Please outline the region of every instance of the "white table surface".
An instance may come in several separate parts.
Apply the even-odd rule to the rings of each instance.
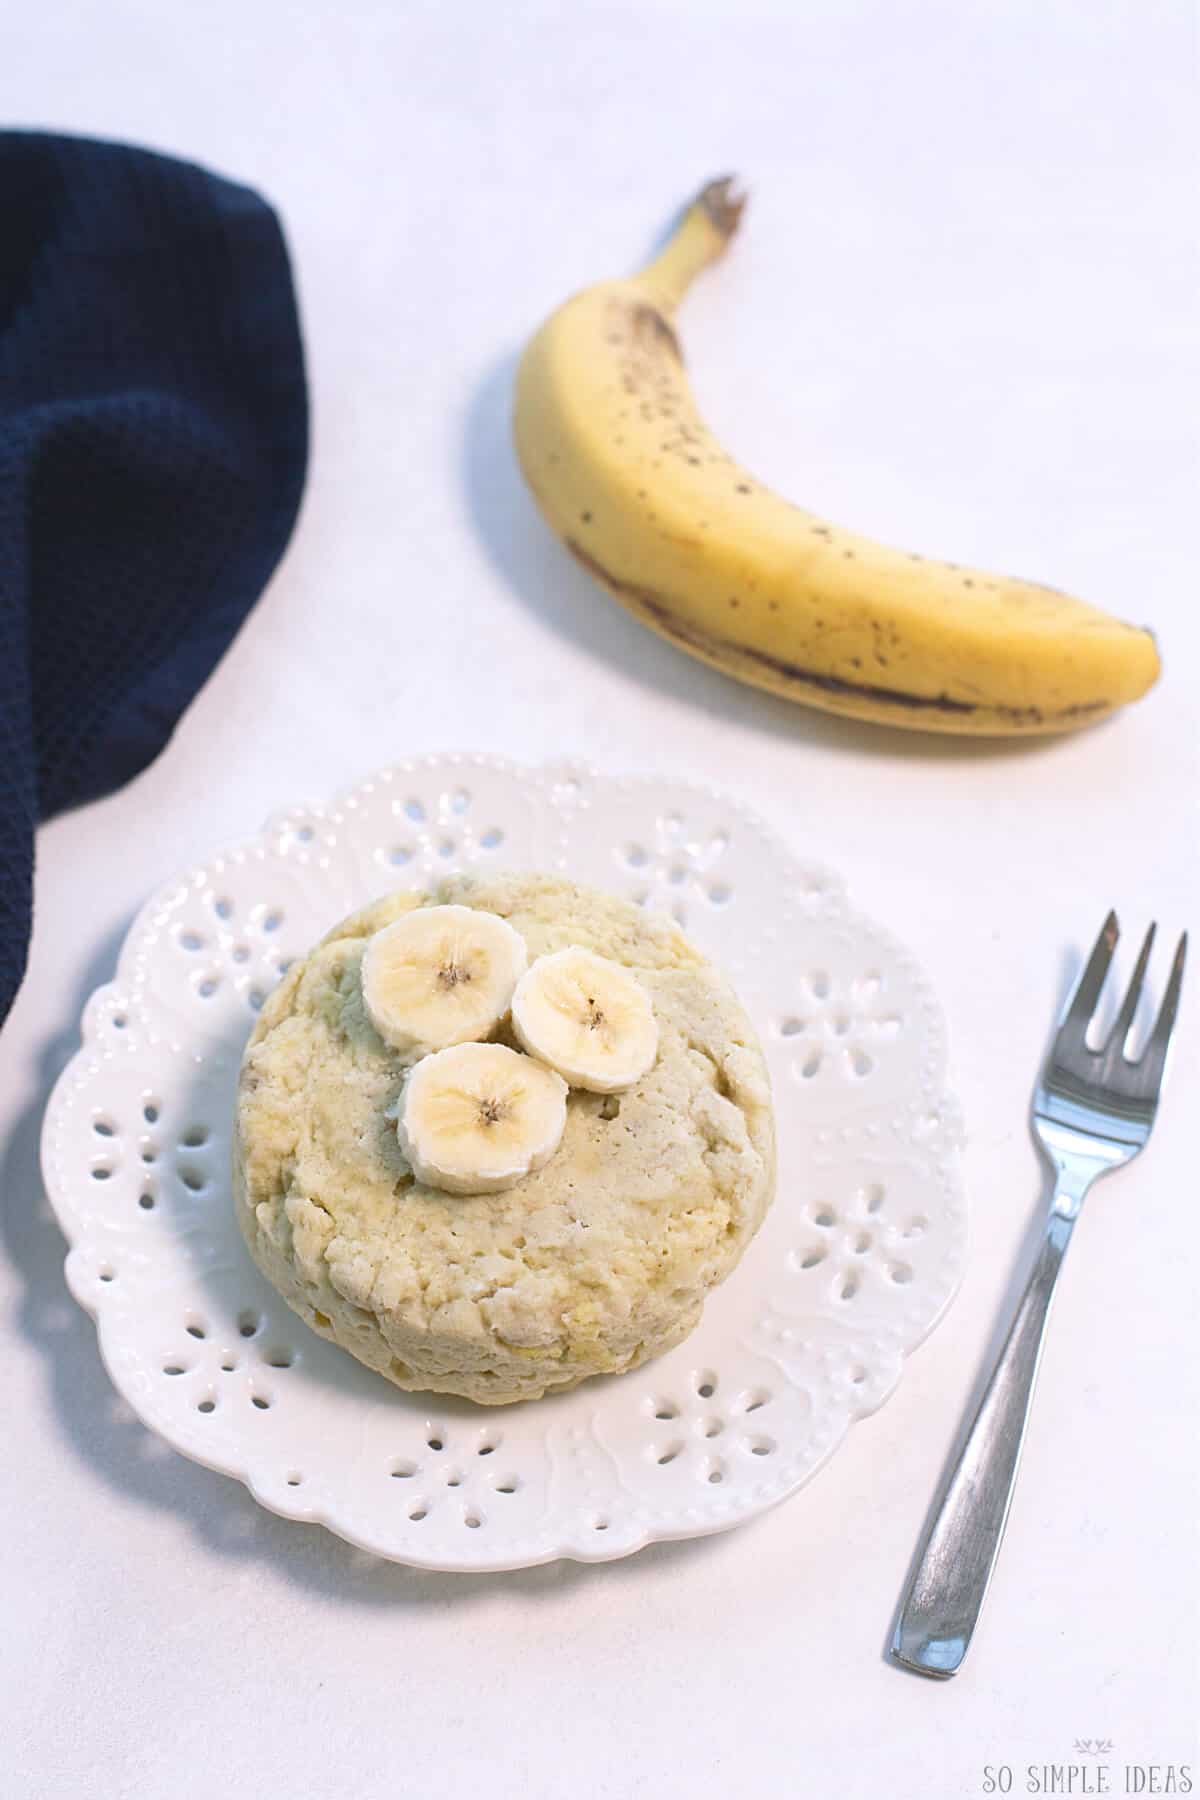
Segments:
[[[985,1765],[1069,1762],[1076,1737],[1112,1739],[1115,1792],[1123,1761],[1179,1763],[1195,1756],[1195,1175],[1189,1133],[1200,1071],[1200,964],[1194,971],[1170,1099],[1146,1156],[1090,1202],[1067,1267],[999,1575],[965,1672],[945,1686],[901,1674],[881,1656],[906,1564],[1039,1195],[1026,1098],[1058,995],[1110,903],[1134,937],[1153,911],[1170,933],[1196,917],[1194,286],[1195,73],[1186,0],[1009,0],[1002,6],[827,0],[375,5],[68,0],[8,9],[0,28],[0,114],[13,122],[136,139],[261,186],[283,212],[296,264],[314,397],[314,452],[300,528],[268,592],[158,763],[121,794],[43,831],[30,973],[0,1045],[2,1471],[0,1765],[9,1796],[544,1796],[803,1795],[924,1800],[983,1792]],[[61,1273],[62,1243],[39,1191],[36,1142],[46,1086],[73,1046],[76,1016],[148,888],[291,800],[324,797],[391,758],[441,746],[584,755],[607,769],[661,769],[724,782],[849,878],[856,897],[906,939],[932,973],[950,1015],[955,1082],[968,1116],[974,1247],[961,1295],[891,1398],[798,1498],[747,1529],[611,1564],[476,1578],[410,1573],[260,1510],[238,1485],[166,1451],[115,1400]],[[703,405],[750,466],[800,500],[881,537],[1051,580],[1157,628],[1167,667],[1158,691],[1113,725],[1062,742],[1014,747],[895,735],[833,721],[742,688],[650,637],[575,569],[531,511],[507,446],[512,354],[540,315],[574,285],[630,267],[696,182],[729,166],[754,190],[743,241],[688,301],[683,330]]]

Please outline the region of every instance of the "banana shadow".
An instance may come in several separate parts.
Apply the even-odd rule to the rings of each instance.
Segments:
[[[590,656],[614,666],[652,692],[683,701],[711,717],[782,739],[862,754],[931,762],[977,760],[1052,753],[1064,738],[972,738],[905,730],[848,719],[794,703],[724,676],[642,626],[581,568],[543,521],[524,482],[512,444],[511,405],[518,355],[509,352],[488,367],[478,382],[467,406],[462,454],[462,478],[470,515],[487,556],[511,592],[547,627]]]
[[[129,1513],[164,1512],[188,1529],[208,1553],[258,1567],[280,1583],[306,1591],[322,1601],[361,1612],[404,1607],[487,1605],[515,1592],[534,1601],[599,1581],[634,1582],[649,1565],[663,1566],[680,1576],[703,1573],[712,1555],[738,1553],[730,1535],[650,1546],[635,1555],[603,1565],[558,1561],[523,1570],[484,1574],[442,1573],[398,1565],[356,1548],[321,1526],[283,1519],[260,1506],[240,1482],[186,1459],[144,1426],[111,1385],[99,1355],[93,1323],[68,1292],[62,1267],[67,1247],[43,1190],[38,1155],[43,1115],[51,1087],[79,1045],[75,1024],[87,996],[114,971],[124,929],[98,947],[69,1016],[32,1059],[25,1101],[0,1151],[0,1247],[22,1283],[16,1316],[21,1335],[43,1356],[44,1397],[62,1441],[65,1479],[111,1488]],[[248,1286],[267,1291],[246,1259]],[[289,1329],[311,1336],[297,1318]],[[473,1415],[480,1411],[463,1402],[457,1406]]]

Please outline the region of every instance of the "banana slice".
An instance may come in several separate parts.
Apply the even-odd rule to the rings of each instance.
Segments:
[[[463,1043],[427,1056],[413,1068],[402,1093],[397,1128],[401,1147],[419,1181],[458,1194],[488,1193],[508,1187],[546,1163],[560,1144],[566,1121],[567,1085],[557,1073],[531,1058],[499,1044]]]
[[[620,965],[578,946],[540,957],[519,980],[512,1001],[513,1027],[524,1048],[562,1074],[572,1085],[603,1094],[626,1089],[652,1066],[657,1052],[658,1031],[650,998],[638,981]]]
[[[371,936],[363,957],[361,975],[364,1004],[369,1018],[381,1037],[395,1050],[423,1054],[486,1036],[508,1012],[515,986],[527,965],[526,945],[519,933],[498,915],[458,905],[418,908]]]

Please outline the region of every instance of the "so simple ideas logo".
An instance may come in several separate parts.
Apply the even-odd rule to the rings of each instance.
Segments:
[[[980,1792],[986,1795],[1018,1794],[1084,1796],[1117,1794],[1149,1796],[1190,1794],[1194,1789],[1190,1764],[1147,1762],[1110,1763],[1107,1759],[1113,1751],[1112,1740],[1105,1738],[1076,1739],[1073,1748],[1078,1760],[1015,1766],[1007,1763],[984,1765]]]

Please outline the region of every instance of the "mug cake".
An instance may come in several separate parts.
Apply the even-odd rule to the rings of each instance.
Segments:
[[[732,1272],[769,1206],[774,1190],[774,1135],[767,1068],[750,1022],[727,981],[671,920],[554,876],[515,874],[482,880],[459,875],[432,892],[392,893],[344,920],[293,966],[265,1004],[244,1053],[237,1098],[234,1193],[241,1230],[261,1272],[311,1327],[402,1388],[501,1404],[568,1389],[591,1375],[627,1371],[678,1344],[696,1326],[707,1292]]]

